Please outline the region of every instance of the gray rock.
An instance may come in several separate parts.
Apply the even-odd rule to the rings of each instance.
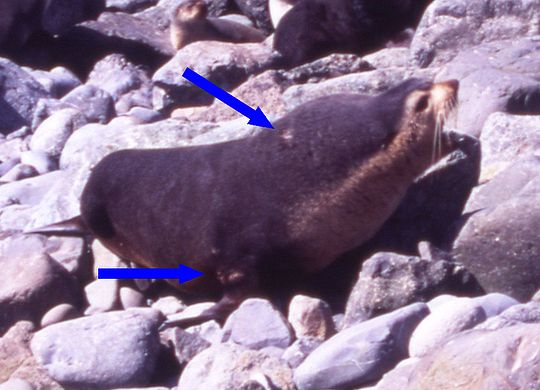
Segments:
[[[33,166],[26,164],[19,163],[2,176],[0,178],[0,182],[10,182],[17,181],[37,176],[39,173]]]
[[[58,164],[53,157],[44,151],[38,150],[32,150],[30,151],[26,151],[21,153],[21,163],[32,166],[37,170],[40,175],[44,174],[58,169]]]
[[[4,175],[17,165],[20,164],[20,158],[9,158],[11,159],[6,159],[1,163],[0,164],[0,176]]]
[[[480,187],[472,194],[465,211],[472,212],[467,219],[454,244],[453,252],[456,260],[462,263],[474,274],[485,291],[503,293],[521,301],[529,300],[540,286],[540,268],[537,261],[540,255],[540,240],[537,233],[540,226],[540,177],[538,169],[540,165],[540,157],[526,156],[507,168],[489,182]]]
[[[115,52],[128,51],[135,48],[141,53],[145,52],[156,57],[164,58],[174,54],[174,50],[165,31],[159,28],[159,25],[152,20],[136,15],[120,12],[103,12],[97,20],[87,21],[79,25],[84,29],[80,39],[87,38],[85,44],[99,48],[99,46],[116,48]]]
[[[32,384],[27,381],[23,379],[15,378],[14,378],[0,384],[0,390],[35,390],[35,388]]]
[[[127,112],[134,106],[152,108],[152,85],[150,79],[145,71],[128,61],[123,55],[117,54],[113,54],[104,58],[95,65],[88,78],[87,85],[91,85],[101,88],[110,94],[115,102],[115,109],[118,114],[123,114]]]
[[[534,38],[515,39],[485,43],[467,50],[463,50],[437,74],[436,80],[456,79],[460,81],[460,87],[458,93],[459,106],[457,110],[455,125],[460,131],[477,137],[479,136],[487,118],[494,112],[513,112],[524,113],[519,108],[519,99],[515,100],[516,95],[529,88],[538,88],[538,74],[537,70],[540,66],[540,39]],[[528,98],[526,92],[522,99]]]
[[[283,95],[283,99],[286,103],[287,110],[291,110],[296,107],[310,100],[338,93],[350,93],[350,91],[360,94],[375,94],[386,90],[399,83],[407,78],[403,73],[403,69],[392,69],[388,70],[375,70],[341,76],[317,83],[310,83],[292,86],[287,89]]]
[[[398,255],[394,253],[381,252],[374,255],[364,262],[358,279],[347,302],[343,327],[348,327],[356,323],[381,314],[389,312],[411,303],[420,301],[425,302],[437,295],[447,293],[479,293],[474,277],[460,265],[450,261],[441,260],[433,261],[422,259],[418,257]]]
[[[22,151],[28,150],[28,142],[27,138],[21,137],[22,138],[6,139],[0,143],[0,159],[3,161],[7,161],[12,160],[18,163],[20,162],[20,155]]]
[[[309,337],[304,337],[302,338],[298,338],[292,345],[287,348],[281,357],[293,369],[298,367],[306,358],[306,357],[322,344],[323,340],[317,338]]]
[[[147,383],[153,373],[159,349],[159,336],[157,330],[161,319],[158,311],[151,309],[131,309],[126,311],[99,314],[89,317],[76,319],[49,326],[36,333],[31,342],[32,353],[49,374],[59,382],[70,387],[87,388],[106,388]]]
[[[151,23],[159,30],[166,33],[170,23],[172,12],[182,3],[186,0],[160,0],[156,6],[150,7],[135,14],[135,16],[146,21],[146,22]],[[214,3],[216,1],[211,1]]]
[[[500,314],[491,318],[475,327],[475,329],[479,329],[496,330],[501,328],[523,323],[535,323],[540,324],[540,303],[536,302],[528,302],[530,303],[514,305],[505,310]]]
[[[286,79],[296,84],[311,83],[315,83],[341,76],[367,71],[374,70],[374,67],[363,58],[354,54],[334,53],[306,64],[281,72]]]
[[[359,386],[377,380],[401,360],[407,356],[407,347],[409,338],[417,324],[428,314],[428,307],[422,303],[416,303],[393,312],[353,326],[340,332],[325,342],[308,356],[306,360],[295,370],[294,377],[299,390],[310,390]]]
[[[91,315],[97,313],[102,313],[116,309],[119,305],[119,281],[116,279],[99,279],[92,282],[85,287],[85,296],[90,306],[85,311],[85,315]]]
[[[66,142],[69,137],[73,132],[87,123],[87,120],[80,110],[72,108],[67,108],[56,111],[39,125],[31,139],[30,144],[30,148],[35,151],[42,151],[54,157],[59,157]]]
[[[286,348],[291,344],[294,337],[292,330],[283,315],[276,309],[272,305],[269,301],[257,298],[251,298],[243,302],[228,318],[223,329],[224,333],[223,337],[223,341],[230,341],[242,345],[251,349],[259,349],[271,346],[282,348]]]
[[[457,149],[430,168],[419,177],[408,190],[395,212],[385,223],[370,243],[373,252],[381,250],[399,253],[416,253],[418,249],[418,243],[422,241],[428,241],[438,248],[450,248],[457,234],[464,207],[473,188],[477,184],[480,167],[480,144],[476,138],[446,129],[448,136],[454,140]]]
[[[159,1],[157,0],[106,0],[106,9],[109,11],[119,11],[123,12],[132,13],[154,5]]]
[[[62,102],[76,106],[85,116],[88,121],[89,122],[107,123],[115,114],[114,102],[110,94],[102,89],[92,85],[82,85],[73,90],[61,99]]]
[[[255,107],[260,106],[266,115],[282,116],[288,111],[287,104],[282,95],[286,89],[295,84],[315,83],[335,77],[365,70],[372,69],[368,63],[356,55],[350,54],[332,54],[328,56],[309,63],[286,71],[282,70],[268,70],[248,79],[232,91],[233,95],[249,105]],[[181,108],[175,110],[171,116],[176,117],[185,117],[192,121],[200,120],[213,122],[237,118],[239,114],[218,100],[209,106]]]
[[[273,31],[273,28],[268,7],[268,1],[264,0],[234,0],[237,5],[243,14],[247,15],[255,24],[259,28],[266,32],[270,32]]]
[[[51,308],[61,303],[75,303],[77,295],[75,283],[66,270],[44,253],[39,251],[42,245],[41,238],[21,235],[14,235],[0,242],[0,263],[2,270],[0,274],[0,335],[11,325],[20,320],[28,320],[38,323],[42,316]]]
[[[93,269],[93,275],[96,280],[98,277],[98,268],[127,268],[128,264],[122,260],[108,249],[98,240],[94,240],[91,247],[93,255],[94,260]]]
[[[38,128],[40,124],[57,111],[65,109],[75,109],[79,110],[79,108],[73,104],[67,103],[63,101],[57,99],[49,98],[42,98],[38,100],[32,119],[31,127],[34,131]]]
[[[12,204],[35,205],[39,203],[43,198],[48,190],[60,180],[64,177],[63,172],[58,171],[48,173],[48,174],[26,179],[0,186],[0,207]]]
[[[212,320],[198,325],[187,328],[186,331],[197,335],[201,337],[212,344],[220,344],[223,338],[223,331],[220,325],[216,321]]]
[[[334,325],[336,330],[339,331],[343,329],[343,325],[345,316],[344,313],[341,313],[334,315],[333,318]]]
[[[459,51],[483,43],[506,39],[514,39],[524,36],[532,36],[538,34],[537,16],[540,11],[540,5],[537,1],[517,0],[468,0],[435,0],[426,10],[419,24],[411,44],[411,53],[414,63],[422,67],[447,61]]]
[[[136,290],[132,288],[128,287],[120,287],[119,294],[120,302],[123,308],[126,309],[134,307],[140,307],[145,306],[145,298],[143,294]]]
[[[177,361],[181,366],[185,366],[190,361],[199,353],[211,346],[212,344],[197,334],[188,332],[182,329],[176,328],[172,330],[172,333],[171,339],[174,347],[174,351]]]
[[[184,310],[186,306],[180,299],[175,296],[164,296],[166,297],[161,297],[151,305],[151,307],[162,312],[166,316],[178,313]]]
[[[492,293],[486,295],[474,298],[473,299],[474,302],[480,304],[486,314],[486,317],[489,318],[497,315],[504,311],[510,307],[519,304],[518,301],[506,295],[499,293]]]
[[[42,328],[64,321],[76,318],[80,316],[80,314],[74,306],[70,304],[61,304],[49,310],[42,318],[40,322],[40,327]]]
[[[167,321],[170,322],[179,321],[190,318],[194,318],[198,317],[206,310],[210,308],[214,305],[214,302],[200,302],[202,303],[197,303],[186,307],[185,309],[178,313],[172,314],[167,317]]]
[[[412,334],[409,345],[409,354],[413,357],[421,357],[437,347],[447,342],[451,336],[468,329],[472,328],[486,319],[486,313],[480,304],[469,298],[458,298],[436,308],[437,309],[420,322]]]
[[[531,300],[531,301],[536,302],[540,302],[540,290],[538,290],[533,296]]]
[[[409,377],[411,373],[415,368],[419,360],[418,358],[410,358],[403,360],[394,368],[390,371],[386,373],[373,389],[374,390],[385,390],[408,389]]]
[[[163,115],[157,111],[138,106],[136,107],[132,107],[126,114],[137,119],[138,123],[142,124],[156,122],[160,120],[164,119]]]
[[[0,58],[0,73],[2,76],[0,79],[0,88],[3,92],[0,101],[0,133],[5,134],[9,133],[23,126],[30,124],[38,101],[41,98],[49,97],[46,90],[30,75],[14,63],[4,58]]]
[[[62,97],[69,92],[83,83],[69,70],[66,68],[60,66],[52,69],[48,72],[40,70],[34,70],[29,73],[39,82],[52,97],[57,99]]]
[[[477,330],[466,332],[455,337],[448,343],[419,361],[410,376],[408,388],[415,389],[465,390],[470,389],[472,384],[478,388],[493,389],[501,388],[532,389],[537,389],[540,366],[540,356],[536,347],[540,342],[540,324],[519,324],[514,326],[493,331]]]
[[[46,250],[47,254],[60,264],[71,274],[76,276],[82,281],[88,274],[90,260],[87,251],[86,245],[84,239],[80,237],[56,237],[52,236],[47,239],[46,246]]]
[[[154,74],[152,79],[158,89],[154,93],[154,108],[160,110],[177,106],[190,106],[208,104],[213,100],[211,96],[181,76],[187,66],[224,90],[231,90],[251,76],[258,74],[274,65],[277,57],[268,44],[264,43],[255,43],[237,44],[213,41],[199,41],[188,45],[178,51],[174,57]]]
[[[290,302],[288,313],[288,320],[294,331],[297,338],[311,337],[319,339],[324,341],[336,332],[330,308],[328,304],[322,300],[301,295],[297,295]]]
[[[392,48],[386,48],[367,55],[363,56],[363,60],[367,61],[370,65],[376,69],[392,68],[397,67],[405,67],[408,65],[409,55],[409,49],[404,47],[394,47]]]
[[[525,155],[540,151],[540,116],[526,116],[510,115],[498,112],[489,116],[484,125],[480,139],[482,146],[481,181],[490,180],[505,169]]]
[[[250,106],[255,107],[260,107],[267,116],[275,115],[280,116],[286,112],[285,107],[285,103],[282,98],[282,93],[292,83],[283,76],[283,72],[275,70],[267,70],[260,74],[250,78],[232,91],[233,95]],[[208,106],[177,108],[171,113],[171,117],[185,119],[183,120],[216,122],[240,118],[240,114],[218,100]]]
[[[221,344],[209,348],[201,352],[190,361],[182,373],[178,385],[179,389],[216,390],[234,390],[241,389],[243,385],[261,376],[265,377],[276,388],[283,390],[291,390],[296,389],[292,380],[292,373],[287,364],[260,351],[254,351],[235,344]]]
[[[449,302],[454,300],[458,298],[454,295],[444,294],[436,297],[427,302],[427,304],[430,310],[430,312],[432,312],[436,310],[442,305]]]
[[[267,347],[262,348],[258,351],[260,351],[272,357],[274,357],[280,359],[284,353],[285,351],[285,349],[273,346],[269,346]]]
[[[12,326],[0,339],[0,360],[2,363],[0,367],[0,375],[1,381],[13,379],[19,379],[24,380],[30,383],[38,389],[57,390],[64,389],[48,375],[44,368],[39,365],[32,355],[29,345],[33,332],[35,328],[33,324],[25,321],[21,321]],[[5,384],[6,390],[13,390],[13,387],[9,387]]]

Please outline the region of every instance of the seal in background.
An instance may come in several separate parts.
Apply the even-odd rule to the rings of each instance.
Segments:
[[[265,35],[260,31],[254,28],[226,19],[207,17],[207,5],[201,0],[190,0],[179,5],[174,12],[171,20],[170,33],[171,42],[174,48],[178,50],[192,42],[203,40],[212,40],[232,42],[260,42],[265,39]]]

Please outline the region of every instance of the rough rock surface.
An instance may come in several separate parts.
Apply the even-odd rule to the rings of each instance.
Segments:
[[[526,155],[533,154],[540,150],[540,116],[526,115],[513,115],[497,112],[489,116],[484,125],[480,139],[482,146],[482,156],[480,181],[490,180],[505,169]]]
[[[390,8],[377,1],[353,0],[378,20],[374,28],[397,31],[395,36],[383,39],[365,56],[333,50],[298,67],[285,68],[280,54],[274,50],[268,0],[205,0],[209,16],[257,28],[268,35],[264,42],[245,44],[197,40],[177,51],[170,45],[170,17],[183,0],[0,0],[0,264],[4,266],[0,279],[0,390],[30,389],[217,389],[260,390],[351,389],[406,390],[458,388],[508,388],[537,390],[540,281],[539,205],[540,173],[540,0],[392,0]],[[32,229],[67,220],[80,214],[80,195],[92,170],[103,157],[119,149],[185,147],[230,141],[268,131],[247,124],[247,118],[181,76],[187,66],[251,107],[260,107],[273,123],[303,103],[333,94],[356,93],[368,98],[412,77],[433,81],[459,80],[458,103],[442,128],[455,142],[458,149],[416,178],[395,211],[369,242],[341,256],[327,268],[288,286],[279,278],[263,280],[263,285],[274,283],[272,291],[251,292],[222,325],[212,320],[185,329],[158,327],[163,320],[192,319],[216,303],[221,295],[188,296],[159,280],[97,280],[98,267],[141,267],[130,259],[120,259],[91,236],[60,237],[31,233]],[[339,19],[320,20],[318,25],[338,30],[336,36],[350,36],[368,20],[365,16],[353,27]],[[305,42],[325,33],[315,28],[293,43],[301,53]],[[424,15],[411,13],[387,23],[388,18],[417,5]],[[263,176],[253,178],[253,188],[263,188]],[[398,33],[409,17],[416,22]],[[146,174],[144,169],[131,172],[135,178]],[[28,345],[34,333],[34,357]],[[306,22],[294,19],[292,29]],[[155,205],[142,203],[140,212]]]
[[[408,388],[435,388],[443,390],[457,389],[462,390],[473,388],[535,388],[540,374],[540,357],[537,352],[537,346],[540,341],[540,324],[521,324],[493,331],[477,330],[464,333],[453,338],[451,343],[445,345],[419,361],[411,376]]]
[[[297,338],[308,337],[316,338],[324,341],[335,333],[335,328],[330,308],[327,303],[322,300],[300,295],[296,295],[291,301],[288,312],[288,318],[289,322],[293,328]]]
[[[0,372],[0,383],[13,379],[19,378],[27,381],[37,388],[44,388],[52,390],[60,390],[64,388],[51,378],[46,371],[36,360],[32,355],[29,344],[32,337],[32,333],[35,329],[33,323],[22,321],[17,323],[6,332],[0,339]],[[11,390],[14,388],[6,386],[6,390]]]
[[[514,39],[483,43],[466,50],[461,50],[458,55],[438,72],[436,80],[443,80],[454,78],[460,81],[458,96],[460,103],[454,126],[463,132],[478,137],[488,116],[495,112],[505,112],[519,114],[527,114],[540,113],[537,102],[535,112],[534,96],[538,94],[538,68],[540,64],[540,38],[518,38]]]
[[[292,343],[293,337],[293,332],[283,315],[266,300],[256,298],[252,298],[245,301],[230,315],[225,324],[223,329],[224,333],[223,337],[223,341],[230,341],[242,345],[251,349],[259,349],[272,346],[282,348],[286,348]]]
[[[28,320],[38,323],[44,313],[53,307],[61,303],[69,302],[73,303],[77,300],[76,285],[68,272],[45,253],[40,251],[41,245],[39,238],[20,236],[11,236],[10,238],[1,242],[0,251],[0,263],[3,271],[0,275],[0,334],[16,322],[22,320]]]
[[[295,371],[295,381],[300,390],[314,390],[341,387],[359,386],[377,380],[402,359],[407,356],[407,347],[410,336],[418,323],[430,312],[424,303],[416,303],[393,312],[353,326],[342,331],[325,342],[312,353],[307,358]]]
[[[128,386],[148,382],[154,370],[159,348],[159,338],[157,330],[160,319],[159,312],[152,309],[131,309],[124,312],[105,313],[55,324],[43,329],[35,334],[31,342],[32,353],[51,376],[64,385],[84,388]]]
[[[275,62],[275,57],[270,46],[264,43],[255,43],[237,44],[213,41],[199,41],[186,46],[177,52],[175,56],[155,73],[152,78],[155,86],[153,106],[159,109],[169,109],[175,106],[198,105],[207,104],[212,101],[211,96],[182,77],[183,70],[188,67],[202,76],[224,89],[229,90],[237,86],[251,76],[270,68]]]
[[[361,272],[348,300],[343,324],[345,328],[359,322],[404,306],[413,302],[427,301],[439,294],[465,292],[475,293],[476,284],[472,276],[460,265],[447,260],[430,260],[414,257],[382,252],[374,255],[363,263]]]
[[[484,321],[487,317],[482,305],[468,298],[462,298],[453,300],[436,308],[433,312],[420,322],[412,334],[409,345],[409,354],[413,357],[420,357],[437,347],[447,342],[451,336],[465,330],[473,328],[476,325]]]
[[[14,63],[4,58],[0,58],[0,72],[2,76],[0,79],[0,87],[2,91],[2,95],[0,99],[0,133],[5,134],[9,133],[31,123],[33,113],[38,99],[48,97],[46,90],[30,75]]]
[[[254,378],[260,377],[265,378],[275,387],[284,390],[291,390],[295,389],[292,377],[292,371],[285,363],[276,358],[271,357],[260,351],[254,351],[238,345],[230,344],[223,344],[206,349],[191,360],[184,370],[179,380],[178,387],[188,389],[213,390],[217,389],[228,390],[235,390],[240,389]]]
[[[412,41],[411,46],[412,57],[415,63],[422,67],[447,61],[455,55],[460,50],[483,43],[508,39],[513,39],[517,36],[533,36],[538,34],[538,14],[540,7],[539,1],[515,0],[435,0],[426,10]]]
[[[540,242],[537,232],[540,227],[540,177],[537,170],[530,170],[540,165],[540,158],[533,156],[524,157],[504,170],[489,182],[479,188],[473,195],[466,210],[473,212],[467,219],[454,244],[455,259],[465,265],[477,278],[481,286],[488,292],[501,292],[520,300],[529,300],[540,286],[540,268],[537,263],[540,253]]]

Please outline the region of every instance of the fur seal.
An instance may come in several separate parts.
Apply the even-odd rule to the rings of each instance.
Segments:
[[[190,0],[183,3],[175,9],[171,20],[170,35],[171,42],[174,48],[178,50],[190,43],[201,40],[213,40],[231,42],[261,42],[266,38],[264,34],[255,28],[230,20],[218,18],[208,17],[206,4],[201,0]]]
[[[92,234],[117,255],[145,267],[174,267],[181,263],[203,272],[204,276],[180,285],[173,283],[179,289],[196,294],[218,294],[223,297],[217,304],[194,319],[183,321],[182,326],[211,319],[223,320],[246,297],[273,290],[287,277],[297,281],[301,276],[321,270],[345,252],[361,245],[373,236],[397,207],[412,182],[438,158],[455,148],[453,139],[441,130],[443,123],[456,101],[458,82],[454,80],[438,83],[411,79],[375,97],[353,94],[339,94],[307,102],[275,122],[275,130],[263,131],[252,137],[216,144],[166,149],[120,150],[107,155],[93,169],[81,196],[81,218]],[[435,158],[433,150],[440,150]]]
[[[285,65],[296,66],[336,51],[350,52],[364,54],[375,49],[408,27],[416,26],[424,10],[431,0],[300,0],[282,17],[276,28],[273,44],[275,50],[281,53]]]

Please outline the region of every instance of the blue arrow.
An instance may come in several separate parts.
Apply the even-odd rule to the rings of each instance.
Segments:
[[[274,128],[262,111],[260,107],[254,109],[217,86],[205,78],[189,68],[186,68],[182,76],[195,85],[204,90],[243,115],[249,118],[248,124],[272,129]]]
[[[180,284],[191,280],[203,275],[203,273],[181,264],[176,268],[98,268],[98,279],[178,279]]]

